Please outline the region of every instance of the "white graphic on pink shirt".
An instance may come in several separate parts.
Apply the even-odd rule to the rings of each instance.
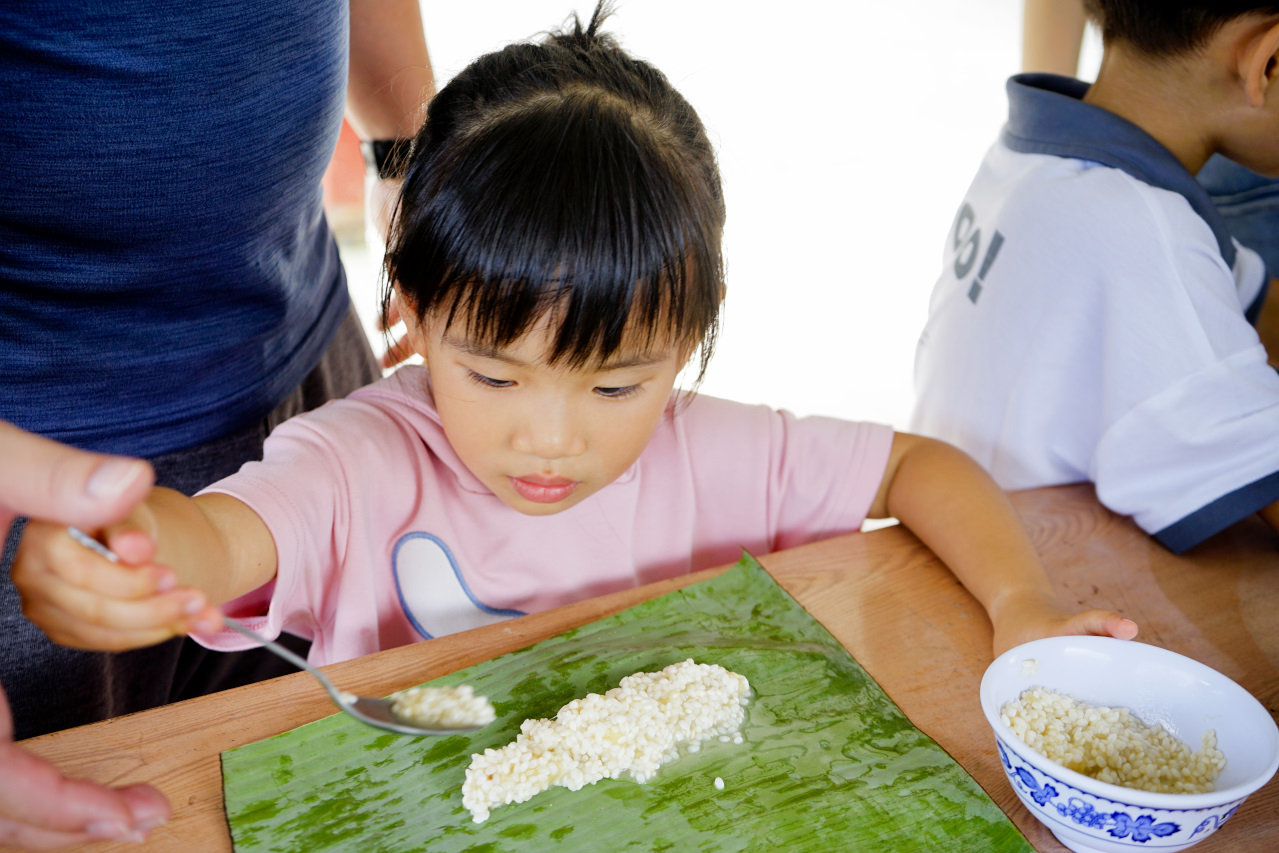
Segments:
[[[406,615],[419,634],[429,639],[503,621],[524,614],[520,611],[492,608],[477,600],[467,585],[458,566],[447,546],[437,538],[427,533],[415,532],[401,537],[393,552],[393,570],[400,601]]]

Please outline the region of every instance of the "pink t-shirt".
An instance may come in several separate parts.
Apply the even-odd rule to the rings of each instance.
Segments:
[[[702,396],[670,409],[637,462],[615,482],[565,512],[537,517],[522,515],[498,499],[459,461],[441,430],[423,367],[406,367],[384,380],[279,426],[266,441],[264,462],[252,462],[207,490],[240,498],[264,520],[276,543],[279,568],[275,582],[224,607],[272,639],[284,630],[312,640],[311,662],[326,664],[734,561],[744,548],[758,555],[859,529],[883,476],[894,432],[886,426],[809,417]],[[226,652],[252,645],[238,634],[228,631],[199,641]]]

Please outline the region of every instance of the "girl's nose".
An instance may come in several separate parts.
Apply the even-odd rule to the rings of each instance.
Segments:
[[[516,433],[513,441],[514,449],[518,452],[533,455],[546,460],[553,460],[578,456],[585,452],[587,444],[584,430],[566,406],[543,406],[529,413],[520,429]]]

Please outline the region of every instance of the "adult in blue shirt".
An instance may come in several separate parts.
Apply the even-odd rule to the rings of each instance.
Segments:
[[[150,459],[159,483],[190,493],[256,458],[273,423],[375,379],[377,365],[350,307],[337,247],[323,216],[320,180],[333,151],[344,112],[362,139],[384,141],[410,138],[433,87],[417,0],[113,0],[45,0],[0,8],[0,159],[0,420],[86,450]],[[0,570],[0,681],[8,692],[18,739],[89,722],[282,672],[262,657],[211,656],[180,641],[124,654],[87,653],[55,646],[22,616],[7,570],[20,537],[20,523],[9,536]]]

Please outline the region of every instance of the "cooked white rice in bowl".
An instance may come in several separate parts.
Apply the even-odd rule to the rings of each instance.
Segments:
[[[1217,671],[1184,656],[1145,643],[1102,637],[1056,637],[1031,642],[1002,653],[986,670],[980,686],[980,705],[993,733],[998,766],[1022,804],[1064,844],[1078,853],[1125,853],[1157,849],[1164,853],[1183,850],[1214,834],[1241,808],[1248,796],[1269,781],[1279,767],[1279,728],[1266,708],[1245,689]],[[1086,749],[1067,745],[1072,737],[1063,733],[1062,752],[1053,759],[1026,742],[1015,729],[1026,707],[1008,707],[1035,687],[1096,706],[1097,716],[1105,718],[1106,742],[1114,735],[1124,709],[1152,730],[1136,736],[1138,741],[1159,741],[1161,732],[1179,740],[1192,757],[1180,770],[1192,777],[1225,758],[1212,790],[1195,793],[1167,793],[1122,786],[1077,771],[1070,762],[1087,762]],[[1069,716],[1070,711],[1052,710],[1057,700],[1047,695],[1031,699],[1032,715]],[[1100,739],[1101,732],[1076,734],[1076,740]],[[1023,733],[1042,725],[1025,717]],[[1159,777],[1157,766],[1135,775]],[[1083,708],[1081,730],[1087,729],[1089,709]],[[1055,739],[1044,723],[1043,738]],[[1183,764],[1184,754],[1168,761]]]
[[[1225,763],[1225,756],[1217,747],[1216,730],[1208,729],[1202,733],[1202,748],[1196,752],[1164,727],[1148,725],[1127,709],[1092,705],[1055,690],[1034,686],[1001,707],[1001,719],[1023,742],[1042,755],[1074,771],[1107,783],[1146,791],[1175,794],[1212,792]]]

